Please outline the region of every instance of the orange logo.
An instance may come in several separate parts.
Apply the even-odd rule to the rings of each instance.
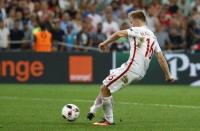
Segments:
[[[1,77],[5,77],[9,76],[11,77],[15,77],[17,81],[21,82],[25,82],[29,80],[30,79],[30,75],[32,75],[34,77],[39,77],[43,75],[44,71],[44,66],[42,62],[40,61],[35,61],[31,62],[27,61],[21,61],[23,60],[16,62],[15,62],[11,60],[5,60],[0,63],[0,72],[1,70],[0,75]]]
[[[93,78],[93,60],[92,56],[70,56],[69,59],[69,78],[70,82],[92,82]]]

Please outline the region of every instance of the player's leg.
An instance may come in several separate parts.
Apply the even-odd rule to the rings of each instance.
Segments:
[[[94,123],[95,125],[99,125],[104,126],[110,125],[114,123],[113,113],[112,94],[120,89],[126,85],[127,85],[132,81],[136,81],[141,79],[141,76],[138,75],[128,71],[124,73],[122,68],[122,71],[118,69],[114,71],[114,73],[110,75],[105,79],[104,79],[102,88],[101,89],[102,100],[104,113],[105,117],[104,115],[105,120],[102,120],[104,121]]]
[[[102,105],[102,98],[101,91],[98,96],[96,98],[93,104],[90,108],[90,112],[95,114],[97,111]]]
[[[101,88],[101,90],[99,94],[96,98],[93,105],[90,107],[90,111],[87,116],[88,119],[91,120],[94,118],[95,114],[99,108],[103,105],[103,107],[105,114],[105,118],[109,123],[113,123],[113,112],[112,105],[113,107],[112,101],[112,97],[110,91],[106,86],[102,85]]]
[[[104,84],[101,89],[102,99],[104,114],[104,116],[105,120],[98,122],[94,123],[94,125],[106,126],[114,124],[113,106],[113,102],[112,93],[113,93],[117,91],[129,83],[131,83],[128,80],[127,74],[126,74],[121,77],[113,77],[113,79],[110,79],[108,80],[112,82],[112,84],[110,84],[105,81],[103,82]],[[113,80],[115,81],[112,81]],[[108,86],[105,86],[106,85]]]
[[[114,122],[113,117],[113,109],[112,96],[110,90],[105,86],[103,86],[102,90],[101,88],[102,96],[103,107],[105,119],[110,123],[113,123]]]
[[[124,68],[122,67],[123,68],[119,68],[112,70],[110,75],[103,80],[103,85],[101,89],[101,96],[104,113],[104,116],[105,120],[99,122],[93,123],[96,125],[110,125],[114,123],[113,115],[113,111],[112,96],[111,94],[117,91],[129,82],[128,81],[127,75]]]
[[[101,89],[102,99],[103,108],[104,112],[104,118],[103,120],[99,122],[95,122],[94,125],[98,125],[105,126],[112,125],[114,123],[113,114],[113,109],[112,96],[110,90],[111,89],[109,89],[105,86],[103,85]]]
[[[96,98],[93,104],[90,108],[90,110],[88,114],[87,113],[87,117],[90,121],[91,120],[95,117],[95,114],[97,111],[102,105],[102,95],[101,91],[100,91],[98,96]]]

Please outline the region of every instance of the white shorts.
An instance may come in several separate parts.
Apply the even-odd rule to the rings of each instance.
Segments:
[[[119,90],[120,89],[126,85],[133,81],[137,81],[143,78],[141,76],[130,71],[128,67],[124,64],[120,67],[115,69],[110,70],[110,75],[106,77],[103,81],[104,86],[106,86],[110,91],[112,93]]]

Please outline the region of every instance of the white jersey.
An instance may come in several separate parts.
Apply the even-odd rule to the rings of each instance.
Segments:
[[[129,29],[127,29],[129,42],[130,44],[131,49],[130,50],[130,54],[129,58],[127,62],[121,65],[121,67],[110,70],[110,74],[103,81],[103,83],[110,91],[112,93],[118,90],[123,87],[123,86],[128,84],[133,81],[137,81],[142,79],[146,73],[147,69],[148,69],[151,58],[154,52],[160,52],[161,50],[158,43],[156,38],[153,32],[149,30],[146,26],[142,26],[144,27],[133,27]]]
[[[147,69],[148,69],[151,58],[154,52],[156,52],[156,53],[161,51],[161,49],[157,41],[157,39],[153,32],[145,26],[141,26],[143,27],[132,27],[128,29],[127,30],[128,34],[128,38],[130,45],[130,55],[128,60],[126,64],[128,64],[128,67],[130,71],[141,76],[142,78],[146,73]]]

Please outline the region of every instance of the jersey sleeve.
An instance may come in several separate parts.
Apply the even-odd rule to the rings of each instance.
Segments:
[[[132,38],[138,35],[138,34],[134,28],[130,28],[126,30],[128,34],[128,39],[130,40],[134,39]]]
[[[156,38],[155,40],[155,53],[161,52],[161,49],[157,40]]]
[[[137,29],[132,28],[128,28],[130,29],[127,29],[128,37],[131,37],[138,36],[138,34],[136,30]]]

